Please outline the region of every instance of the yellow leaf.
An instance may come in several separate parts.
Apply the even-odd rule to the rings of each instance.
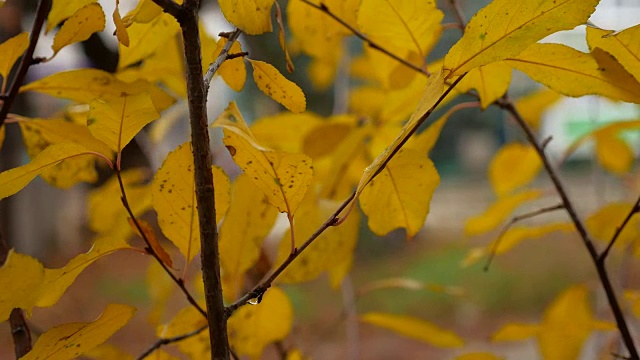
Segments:
[[[155,53],[156,51],[161,50],[167,41],[178,33],[180,28],[174,17],[164,12],[149,23],[133,23],[128,29],[128,33],[130,42],[128,47],[119,44],[119,59],[118,68],[121,69],[147,58]]]
[[[46,29],[45,33],[48,33],[50,31],[63,21],[71,16],[81,9],[90,4],[98,2],[97,0],[53,0],[50,11],[48,15]]]
[[[240,29],[247,34],[252,35],[256,35],[272,31],[271,16],[271,8],[275,0],[219,0],[218,3],[225,18],[232,24]]]
[[[472,89],[476,89],[480,98],[482,110],[486,109],[490,104],[504,95],[508,89],[511,79],[512,69],[503,61],[498,61],[482,66],[470,70],[463,80],[457,85],[456,90],[463,93]]]
[[[92,3],[82,8],[73,14],[69,19],[65,21],[61,28],[54,37],[52,48],[54,52],[54,56],[64,47],[74,43],[86,40],[94,33],[104,30],[105,24],[105,15],[101,6],[97,3]]]
[[[637,40],[640,35],[640,24],[619,32],[615,32],[606,30],[599,29],[587,26],[587,41],[590,49],[599,48],[614,56],[619,63],[631,74],[634,76],[637,81],[640,81],[640,45]]]
[[[440,23],[445,15],[439,10],[433,0],[420,1],[410,0],[393,1],[387,0],[363,0],[358,11],[358,24],[361,30],[377,43],[384,44],[395,54],[403,57],[412,51],[417,52],[421,59],[425,59],[430,50],[439,38],[442,30]]]
[[[154,325],[158,325],[162,320],[168,302],[175,288],[175,284],[173,281],[156,261],[150,261],[146,272],[145,279],[146,288],[148,292],[151,304],[150,308],[149,321]]]
[[[191,143],[187,142],[182,144],[168,155],[154,177],[152,185],[152,198],[153,206],[158,214],[158,223],[165,236],[172,241],[189,262],[200,251],[200,234],[198,214],[196,208],[194,166]],[[216,207],[216,222],[220,221],[224,216],[228,208],[230,200],[230,186],[229,179],[221,168],[212,166]]]
[[[333,152],[336,148],[353,130],[353,125],[345,122],[329,121],[316,126],[306,135],[304,139],[302,152],[314,159],[328,155]]]
[[[227,276],[239,276],[249,269],[259,258],[263,240],[269,233],[276,219],[277,211],[268,202],[261,190],[257,188],[246,174],[242,174],[234,181],[231,206],[220,229],[219,246],[221,266]],[[243,284],[239,284],[239,291]]]
[[[628,290],[624,290],[624,297],[631,305],[631,310],[633,314],[637,317],[640,317],[640,291],[636,290],[630,290],[626,289]]]
[[[546,44],[534,44],[518,55],[505,60],[509,65],[525,73],[535,80],[564,95],[575,97],[587,95],[601,95],[617,100],[640,103],[640,84],[621,67],[615,60],[598,48],[594,49],[592,54],[586,54],[565,45],[545,43]]]
[[[360,199],[361,210],[368,216],[368,226],[376,234],[382,236],[397,228],[405,228],[407,232],[407,237],[412,238],[422,227],[429,212],[431,197],[440,181],[439,175],[433,164],[426,155],[412,149],[401,149],[376,178],[371,181],[370,185],[363,190]]]
[[[374,312],[370,312],[360,316],[360,321],[393,331],[401,335],[440,347],[452,348],[461,347],[465,344],[462,339],[452,331],[443,329],[429,322],[408,316]]]
[[[256,359],[260,357],[265,346],[276,341],[284,339],[291,331],[293,323],[293,308],[290,301],[284,292],[276,287],[272,287],[265,293],[261,302],[255,306],[245,306],[239,309],[229,318],[228,323],[229,342],[231,347],[237,351],[238,355],[247,355],[252,358]]]
[[[3,88],[7,87],[9,73],[20,56],[24,53],[28,46],[29,42],[29,34],[26,32],[22,32],[0,44],[0,54],[3,54],[0,58],[0,75],[3,80]]]
[[[134,22],[141,23],[148,23],[152,21],[157,17],[163,13],[162,9],[151,0],[140,0],[137,6],[126,15],[123,19],[125,26],[128,27]],[[183,1],[177,1],[180,3]]]
[[[475,352],[473,353],[469,353],[462,355],[456,357],[455,360],[504,360],[505,358],[497,356],[494,354],[486,352]]]
[[[364,188],[378,172],[382,171],[382,167],[391,157],[409,138],[417,129],[425,119],[421,119],[422,115],[431,109],[436,103],[439,98],[443,93],[444,89],[444,79],[442,71],[441,71],[429,77],[427,85],[419,102],[408,122],[404,126],[401,131],[392,144],[387,147],[365,170],[357,187],[357,195],[361,193]]]
[[[595,239],[607,244],[609,243],[617,229],[632,210],[634,204],[621,202],[616,202],[605,205],[587,218],[585,224],[590,235]],[[640,219],[634,216],[630,220],[626,227],[621,232],[616,242],[617,246],[621,249],[632,241],[637,240],[640,236],[640,231],[638,227]]]
[[[193,306],[189,305],[178,312],[168,324],[158,327],[156,333],[158,337],[165,338],[173,337],[185,334],[206,325],[207,321]],[[201,359],[210,357],[209,331],[206,329],[199,334],[188,338],[177,343],[179,349],[191,359]]]
[[[364,86],[366,87],[358,87],[350,90],[349,95],[349,111],[356,114],[372,118],[376,118],[380,112],[386,99],[386,95],[384,91],[376,87]]]
[[[91,104],[88,120],[89,129],[94,136],[106,144],[113,150],[119,153],[133,138],[143,127],[160,116],[147,93],[116,98],[108,101],[94,100]]]
[[[135,312],[135,308],[127,305],[115,304],[109,304],[98,319],[89,323],[70,323],[57,326],[49,330],[40,336],[30,352],[20,359],[23,360],[38,360],[42,359],[55,360],[63,360],[75,358],[103,343],[128,322]]]
[[[542,330],[539,325],[523,324],[513,323],[509,323],[504,326],[497,332],[492,336],[492,341],[521,341],[539,335]]]
[[[294,71],[294,66],[287,48],[286,40],[285,27],[282,15],[282,11],[280,6],[278,2],[275,2],[276,8],[276,18],[278,26],[278,41],[281,48],[285,56],[287,70],[291,73]]]
[[[27,164],[22,166],[5,171],[0,174],[0,200],[16,193],[24,187],[39,174],[48,169],[49,169],[67,159],[82,155],[90,155],[90,152],[83,146],[72,143],[63,143],[50,146],[40,153]]]
[[[451,71],[450,75],[460,75],[474,68],[517,55],[537,41],[551,34],[561,30],[568,30],[585,23],[593,12],[599,0],[542,0],[534,2],[514,2],[510,0],[495,0],[479,11],[468,23],[463,36],[449,51],[444,60],[444,67]]]
[[[342,265],[352,257],[358,237],[360,218],[358,212],[353,212],[344,223],[337,227],[332,227],[319,236],[279,277],[278,281],[284,283],[298,283],[313,280],[326,271],[332,271],[337,265]],[[295,242],[297,247],[304,243],[335,210],[340,202],[321,199],[309,194],[302,203],[294,221],[295,225]],[[290,253],[290,244],[289,233],[286,233],[281,240],[276,264],[282,263]]]
[[[466,222],[464,231],[466,236],[473,236],[485,233],[493,230],[499,226],[506,219],[512,214],[514,210],[524,203],[536,199],[542,195],[542,192],[538,190],[530,190],[506,196],[498,199],[486,209],[483,213],[470,218]]]
[[[407,146],[415,149],[423,153],[429,154],[437,142],[441,133],[442,129],[447,122],[449,118],[457,109],[454,107],[452,107],[443,115],[438,119],[431,124],[428,128],[414,137],[413,140],[408,142]]]
[[[101,237],[96,239],[94,244],[90,250],[86,253],[78,255],[68,262],[64,267],[57,269],[45,269],[45,276],[42,284],[39,290],[39,298],[36,304],[39,307],[49,307],[55,304],[83,270],[97,260],[116,251],[131,248],[122,238],[114,237]]]
[[[223,127],[225,136],[223,140],[234,161],[266,195],[269,202],[281,212],[287,212],[291,217],[294,213],[302,200],[313,177],[313,169],[310,158],[305,155],[271,150],[258,145],[234,102],[232,102],[211,126]]]
[[[133,233],[128,224],[128,214],[121,201],[121,191],[116,176],[112,176],[106,183],[99,188],[90,192],[88,199],[89,229],[103,235],[108,235],[119,238],[126,238]],[[145,212],[151,207],[151,196],[148,185],[142,184],[146,177],[145,173],[142,168],[127,170],[121,173],[122,180],[131,209],[134,215],[138,217]]]
[[[4,142],[6,131],[6,127],[4,126],[0,128],[0,149],[1,151]]]
[[[85,352],[84,355],[86,357],[97,360],[134,360],[134,357],[114,345],[107,343],[98,346],[89,351]]]
[[[243,59],[240,57],[233,59],[224,61],[217,72],[223,79],[227,85],[236,91],[241,91],[244,86],[246,79],[246,68]],[[227,42],[226,38],[220,38],[217,43],[217,47],[213,53],[213,59],[216,59]],[[240,53],[242,50],[239,42],[237,40],[231,47],[229,54]]]
[[[253,68],[253,77],[256,84],[261,91],[293,112],[303,112],[306,107],[306,101],[305,96],[301,89],[294,83],[285,78],[275,67],[265,62],[248,59]]]
[[[604,169],[616,175],[623,175],[629,172],[631,169],[635,160],[635,156],[632,150],[626,141],[615,135],[597,135],[594,137],[595,141],[595,148],[597,160]]]
[[[134,222],[133,219],[129,218],[129,224],[135,233],[142,238],[143,233],[149,243],[152,249],[158,256],[162,263],[169,267],[173,267],[172,260],[170,256],[162,246],[157,238],[153,229],[149,223],[141,219],[136,219],[136,220],[142,231],[142,234],[140,232]]]
[[[314,113],[307,112],[296,114],[288,112],[284,112],[260,118],[254,121],[251,127],[251,131],[259,143],[271,149],[292,152],[303,152],[302,149],[305,137],[314,127],[322,123],[322,118]]]
[[[532,146],[519,143],[511,143],[505,145],[496,153],[489,166],[488,173],[489,179],[496,194],[500,197],[507,195],[516,189],[526,185],[534,179],[542,166],[542,163],[538,155]]]
[[[117,38],[119,43],[126,47],[130,46],[129,45],[129,38],[125,23],[124,23],[119,11],[119,0],[116,0],[116,6],[112,15],[112,18],[116,29],[115,34]]]
[[[4,291],[0,292],[0,322],[4,322],[8,319],[13,308],[21,308],[26,311],[29,318],[31,311],[38,299],[38,294],[37,290],[41,284],[44,278],[44,267],[38,260],[27,255],[17,253],[12,249],[8,254],[5,262],[0,269],[0,285],[4,289],[11,289],[11,291]]]
[[[545,110],[550,106],[557,102],[561,97],[560,93],[545,88],[527,95],[523,97],[519,98],[515,101],[515,106],[522,117],[529,125],[536,129],[539,128],[542,115]]]

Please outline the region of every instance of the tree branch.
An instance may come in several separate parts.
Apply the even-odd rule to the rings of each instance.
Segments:
[[[623,221],[620,226],[617,227],[615,232],[604,251],[600,255],[598,258],[598,262],[605,264],[604,263],[610,251],[624,229],[635,213],[640,212],[640,198],[639,196],[632,208],[627,215]]]
[[[210,64],[204,77],[205,99],[211,82],[214,75],[222,64],[226,60],[230,59],[229,52],[232,46],[242,32],[240,29],[235,29],[227,38],[227,42],[214,62]]]
[[[137,360],[141,360],[152,354],[154,351],[158,350],[162,346],[182,341],[199,334],[208,328],[208,324],[197,329],[187,333],[173,337],[167,338],[162,338],[157,340],[156,342],[137,358]]]
[[[173,0],[153,0],[154,3],[162,8],[164,12],[168,13],[178,20],[182,18],[184,11],[183,7],[177,3]]]
[[[28,46],[20,61],[19,66],[10,86],[9,91],[5,98],[0,111],[0,128],[1,128],[19,92],[19,90],[26,76],[28,70],[30,66],[35,64],[38,62],[32,57],[40,35],[43,24],[47,17],[51,7],[51,0],[40,0],[37,7],[35,17],[30,36],[30,41]]]
[[[449,0],[449,2],[453,10],[454,14],[456,17],[458,24],[460,25],[460,29],[464,32],[464,30],[466,26],[466,21],[462,9],[459,4],[458,0]]]

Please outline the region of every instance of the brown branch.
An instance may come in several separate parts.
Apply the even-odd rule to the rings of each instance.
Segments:
[[[317,4],[314,3],[309,0],[301,0],[306,4],[323,12],[338,22],[350,31],[356,36],[368,44],[372,48],[381,52],[394,59],[400,63],[416,71],[428,76],[431,74],[426,70],[391,52],[371,39],[366,35],[353,27],[334,13],[323,3]]]
[[[30,36],[30,42],[20,62],[16,73],[10,86],[9,91],[4,98],[4,102],[0,111],[0,128],[1,128],[19,92],[19,90],[26,76],[29,67],[39,62],[39,60],[34,59],[33,56],[41,31],[43,24],[47,17],[51,7],[51,0],[40,0],[36,10],[36,13]],[[7,82],[7,79],[2,80]]]
[[[620,226],[617,227],[615,232],[604,251],[600,255],[598,258],[598,262],[603,264],[604,267],[604,263],[610,251],[624,229],[632,218],[634,214],[640,212],[640,198],[639,196],[635,203],[625,218],[622,222]]]
[[[466,22],[464,14],[460,5],[458,1],[459,0],[449,0],[449,2],[456,18],[461,30],[464,32],[465,26],[466,28]]]
[[[137,357],[137,360],[141,360],[145,358],[150,355],[161,347],[170,344],[182,341],[192,337],[199,334],[204,330],[208,329],[208,325],[206,325],[187,333],[180,335],[168,338],[160,338],[150,347],[143,353]]]
[[[227,42],[216,59],[210,64],[204,77],[205,99],[211,82],[214,75],[218,70],[224,61],[232,59],[229,53],[232,46],[242,32],[239,28],[227,35]],[[248,53],[240,53],[245,55]]]
[[[154,3],[162,8],[164,12],[171,14],[174,18],[179,19],[181,19],[183,15],[184,11],[183,7],[177,3],[173,0],[153,0]]]
[[[546,213],[562,209],[564,208],[564,205],[562,203],[547,207],[546,207],[527,213],[514,217],[503,227],[495,241],[493,245],[486,263],[484,267],[484,271],[488,271],[491,264],[497,252],[500,243],[505,233],[516,223],[523,220],[531,218]]]
[[[570,217],[597,270],[598,276],[603,287],[622,339],[630,354],[630,358],[636,360],[640,359],[639,355],[630,332],[623,312],[617,299],[616,293],[610,280],[604,262],[604,257],[601,258],[582,221],[579,217],[571,200],[569,199],[568,194],[555,169],[546,155],[534,132],[518,112],[513,103],[505,98],[495,101],[495,104],[510,113],[524,132],[528,140],[534,147],[542,161],[546,171],[558,193],[562,200],[563,205]]]

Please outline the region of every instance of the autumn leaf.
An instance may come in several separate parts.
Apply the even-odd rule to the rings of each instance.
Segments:
[[[317,126],[323,123],[323,118],[311,112],[293,113],[287,111],[257,119],[251,124],[251,131],[260,144],[271,149],[289,152],[303,152],[304,141],[308,133]]]
[[[370,312],[360,316],[360,321],[396,332],[398,334],[417,340],[439,347],[451,348],[462,347],[464,343],[462,339],[452,331],[443,329],[429,322],[409,316],[374,312]]]
[[[188,142],[181,145],[169,154],[154,177],[152,185],[152,199],[153,207],[158,214],[158,223],[165,236],[172,241],[189,263],[200,250],[200,235],[198,214],[196,208],[196,194],[193,158],[191,144]],[[230,188],[229,179],[221,168],[213,166],[212,170],[214,183],[216,210],[216,222],[220,221],[224,216],[229,206]]]
[[[520,341],[532,336],[537,337],[539,347],[544,359],[555,360],[577,359],[582,350],[583,344],[593,330],[614,330],[616,325],[594,319],[588,299],[588,291],[586,287],[578,285],[563,291],[545,310],[542,323],[538,325],[514,324],[508,324],[496,333],[493,337],[493,341]]]
[[[584,223],[589,233],[593,238],[607,245],[611,240],[624,220],[632,210],[634,204],[625,202],[614,202],[603,206],[588,217]],[[636,240],[640,237],[640,233],[638,226],[640,219],[634,216],[620,233],[616,242],[620,249],[631,242]]]
[[[129,218],[129,224],[136,234],[142,238],[144,233],[144,237],[149,243],[151,248],[162,262],[164,264],[169,267],[173,267],[173,263],[170,256],[162,246],[157,238],[155,232],[149,223],[141,219],[136,219],[134,223],[133,219]],[[137,229],[136,222],[141,229],[142,233]]]
[[[271,150],[258,145],[253,135],[246,124],[235,103],[233,101],[214,122],[211,126],[223,128],[225,136],[223,140],[234,161],[266,195],[269,202],[281,212],[285,212],[292,216],[302,200],[313,177],[313,171],[310,158],[304,154],[290,153]]]
[[[604,30],[589,26],[586,28],[587,36],[587,41],[590,49],[599,48],[614,56],[619,63],[631,74],[635,77],[636,81],[640,82],[640,46],[636,40],[640,34],[640,25],[637,25],[621,31],[615,32],[608,30]]]
[[[436,168],[426,155],[412,149],[401,149],[379,174],[362,192],[360,199],[361,210],[368,216],[368,226],[376,234],[382,236],[397,228],[406,228],[408,238],[414,237],[423,226],[430,208],[431,198],[440,181]]]
[[[285,78],[275,67],[265,62],[255,60],[247,59],[253,67],[253,79],[260,90],[271,98],[284,106],[289,110],[296,113],[305,111],[306,106],[306,101],[305,96],[301,89],[294,83]]]
[[[271,9],[275,0],[219,0],[218,4],[225,18],[232,24],[240,29],[248,35],[258,35],[263,33],[272,31],[271,16]]]
[[[81,9],[90,4],[99,2],[96,0],[76,0],[64,1],[56,0],[52,1],[52,5],[47,18],[47,23],[45,33],[49,32],[63,21],[70,17]]]
[[[3,89],[7,89],[8,77],[9,73],[20,56],[24,53],[28,46],[29,42],[29,34],[26,32],[22,32],[0,44],[0,54],[4,54],[0,58],[0,75],[2,78]]]
[[[149,95],[145,94],[125,96],[106,101],[98,100],[92,101],[88,119],[89,129],[93,136],[105,143],[113,150],[120,153],[123,149],[143,127],[152,121],[160,117]]]
[[[119,0],[116,0],[116,5],[112,17],[116,29],[115,34],[117,38],[119,43],[128,48],[130,42],[128,33],[124,22],[120,14],[119,9]]]
[[[496,153],[489,166],[488,172],[489,178],[495,193],[499,196],[503,196],[508,194],[518,188],[526,185],[532,181],[538,173],[542,166],[542,163],[536,151],[532,146],[518,143],[511,143],[505,145]]]
[[[101,6],[97,3],[91,3],[74,13],[69,19],[65,21],[61,28],[55,35],[52,47],[55,56],[61,49],[71,44],[87,40],[93,33],[103,31],[105,26],[105,15]]]
[[[564,95],[575,97],[587,95],[599,95],[608,97],[612,99],[636,103],[640,102],[640,84],[618,63],[608,54],[597,48],[590,54],[586,54],[565,45],[547,43],[543,44],[534,44],[518,55],[504,60],[511,66],[525,73],[535,80]]]
[[[476,89],[481,103],[481,108],[484,110],[492,103],[504,95],[508,88],[511,80],[512,68],[502,61],[498,61],[482,66],[470,70],[465,77],[456,87],[456,92],[465,93],[472,89]]]
[[[5,171],[0,174],[0,199],[13,195],[19,191],[38,175],[67,159],[82,155],[94,155],[82,145],[71,143],[62,143],[50,146],[41,152],[27,164],[22,166]]]
[[[294,71],[294,66],[287,48],[286,40],[285,27],[282,15],[282,11],[279,3],[275,0],[276,12],[276,18],[278,26],[278,41],[281,48],[285,56],[287,70],[291,73]]]
[[[4,322],[9,318],[11,311],[15,308],[22,308],[30,316],[31,310],[35,305],[38,300],[38,291],[33,291],[39,288],[44,278],[44,266],[36,259],[27,255],[17,253],[11,249],[8,254],[5,262],[0,269],[0,286],[5,289],[11,289],[11,291],[4,291],[0,292],[0,322]]]
[[[150,23],[134,23],[129,26],[127,30],[129,38],[129,47],[119,43],[119,59],[118,68],[121,69],[147,58],[163,47],[167,41],[178,33],[180,29],[178,24],[174,17],[169,14],[164,13],[154,18]]]
[[[430,50],[435,44],[439,38],[442,30],[440,23],[445,15],[439,10],[433,0],[422,1],[408,0],[399,1],[379,0],[363,0],[357,13],[358,24],[361,30],[375,42],[386,45],[390,51],[402,57],[406,56],[410,52],[416,52],[420,59],[425,59]]]
[[[512,214],[514,210],[524,203],[536,199],[542,195],[542,192],[538,190],[530,190],[506,196],[498,199],[492,204],[481,214],[472,217],[467,220],[465,226],[464,231],[467,236],[473,236],[485,233],[494,230]]]
[[[237,58],[233,59],[227,60],[222,63],[216,74],[220,75],[228,86],[234,90],[239,92],[243,89],[246,79],[246,68],[242,58]],[[228,41],[224,38],[220,38],[217,43],[216,49],[214,50],[212,59],[216,59]],[[237,40],[231,47],[229,53],[231,54],[243,52],[240,44]]]
[[[549,89],[544,88],[534,92],[515,100],[514,104],[519,113],[526,123],[536,129],[540,127],[541,118],[544,111],[557,102],[562,96],[558,93]]]
[[[635,156],[633,151],[626,141],[615,135],[600,135],[595,138],[597,161],[601,164],[603,168],[612,173],[618,175],[623,175],[629,172],[631,169],[635,160]]]
[[[475,15],[466,26],[463,37],[451,48],[445,57],[444,68],[451,71],[449,75],[460,75],[474,68],[515,56],[537,41],[551,34],[561,30],[568,30],[585,23],[593,12],[599,0],[542,0],[535,2],[514,2],[510,0],[494,0]]]
[[[190,332],[207,324],[207,320],[192,306],[190,305],[180,310],[167,324],[156,327],[156,335],[160,338],[168,338],[182,335],[186,333]],[[200,359],[210,357],[209,333],[207,328],[199,334],[187,338],[177,343],[177,348],[191,359]]]
[[[57,326],[49,330],[40,336],[30,352],[19,359],[24,360],[38,360],[42,359],[55,360],[63,360],[75,358],[90,350],[106,341],[129,321],[135,312],[135,308],[127,305],[115,304],[109,304],[99,318],[92,322],[86,323],[70,323]]]
[[[276,287],[271,287],[264,295],[262,301],[256,306],[245,306],[239,309],[229,318],[227,327],[228,329],[230,346],[236,350],[239,355],[247,355],[252,358],[259,358],[262,353],[265,346],[274,342],[285,338],[291,331],[293,324],[293,308],[289,299],[283,291]]]
[[[505,358],[496,355],[491,353],[485,352],[476,352],[472,353],[469,353],[462,355],[456,357],[455,360],[505,360]]]
[[[153,2],[153,0],[140,0],[135,8],[128,13],[128,14],[124,16],[123,21],[124,25],[128,27],[135,22],[136,23],[148,23],[152,21],[156,18],[163,13],[162,8]],[[175,2],[182,3],[182,0]]]

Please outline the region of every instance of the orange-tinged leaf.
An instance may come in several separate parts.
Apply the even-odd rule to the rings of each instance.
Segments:
[[[517,55],[537,41],[551,34],[561,30],[568,30],[585,23],[594,11],[600,0],[543,0],[532,2],[516,2],[509,0],[495,0],[478,12],[467,24],[463,37],[450,49],[444,60],[444,67],[451,71],[451,75],[460,75],[474,68],[511,57]]]
[[[287,268],[276,281],[284,283],[298,283],[313,280],[326,271],[331,271],[335,266],[342,265],[352,257],[357,241],[360,222],[359,212],[354,212],[339,226],[330,228],[322,234],[293,262]],[[294,221],[295,225],[295,243],[297,247],[303,244],[334,211],[339,206],[339,202],[317,198],[309,193],[301,205]],[[281,263],[289,256],[291,249],[288,231],[283,237],[280,243],[276,265]]]
[[[224,128],[224,142],[235,163],[240,167],[265,194],[269,202],[281,212],[286,212],[292,217],[302,200],[313,177],[313,169],[310,158],[304,154],[290,153],[271,150],[258,145],[253,135],[246,124],[235,103],[233,101],[214,122],[212,126]]]
[[[86,40],[94,33],[104,30],[105,24],[105,15],[101,6],[97,3],[92,3],[82,8],[72,15],[69,19],[65,21],[61,28],[55,35],[52,47],[55,56],[61,49],[68,45]]]
[[[276,8],[276,18],[278,26],[278,41],[281,48],[285,56],[286,65],[287,69],[290,73],[294,71],[294,66],[287,48],[286,40],[285,27],[282,15],[282,11],[280,6],[278,2],[275,2]]]
[[[7,86],[7,78],[14,65],[27,48],[29,43],[29,34],[26,32],[22,32],[0,44],[0,54],[3,54],[0,58],[0,73],[5,89]]]
[[[8,254],[5,262],[0,269],[0,285],[4,289],[10,289],[10,291],[4,291],[0,292],[0,322],[4,322],[9,318],[11,311],[15,308],[21,308],[26,311],[29,316],[38,299],[38,294],[37,290],[41,284],[44,278],[44,267],[38,260],[27,255],[17,253],[12,249]]]
[[[251,267],[259,258],[263,240],[269,233],[276,219],[277,211],[267,200],[263,193],[251,180],[246,174],[242,174],[234,180],[231,206],[220,229],[219,244],[221,266],[227,276],[239,276]]]
[[[261,91],[279,103],[292,112],[303,112],[306,107],[306,101],[305,96],[301,89],[294,83],[285,78],[275,67],[265,62],[248,59],[253,68],[253,78],[256,84]]]
[[[70,323],[57,326],[49,330],[40,336],[30,352],[19,359],[23,360],[63,360],[75,358],[103,343],[128,322],[135,312],[135,308],[128,305],[114,304],[109,304],[99,318],[92,322],[88,323]]]
[[[442,30],[440,23],[445,15],[438,9],[434,0],[417,1],[409,0],[392,1],[388,0],[362,0],[361,5],[357,13],[358,24],[361,30],[375,42],[383,44],[394,53],[403,57],[412,51],[418,53],[421,59],[425,59],[428,53],[439,38]]]
[[[275,0],[219,0],[218,3],[225,18],[232,24],[240,29],[247,34],[252,35],[256,35],[272,31],[271,16],[271,8]]]
[[[452,331],[443,329],[429,322],[409,316],[375,312],[370,312],[360,316],[360,321],[393,331],[401,335],[440,347],[452,348],[464,346],[464,341]]]
[[[97,0],[53,0],[50,11],[48,15],[46,29],[45,33],[47,33],[54,28],[63,21],[71,16],[81,9],[90,4],[98,2]]]
[[[156,236],[155,232],[149,223],[144,220],[140,219],[136,219],[136,220],[142,231],[142,232],[149,243],[152,249],[158,256],[163,263],[169,267],[173,267],[172,260],[170,256],[162,246]],[[142,237],[142,235],[139,231],[133,219],[129,218],[129,224],[133,230],[138,236]]]
[[[91,191],[88,197],[88,202],[89,228],[98,234],[127,239],[132,233],[131,229],[128,223],[128,214],[121,201],[121,191],[116,176],[113,176],[99,188]],[[139,168],[127,170],[121,173],[122,180],[131,209],[134,215],[138,217],[151,208],[151,197],[149,185],[143,184],[146,177],[144,169]]]
[[[72,143],[63,143],[50,146],[40,153],[27,164],[22,166],[5,171],[0,174],[0,200],[16,193],[28,184],[32,180],[41,173],[49,169],[67,159],[82,155],[92,155],[84,146]]]
[[[535,80],[564,95],[575,97],[587,95],[601,95],[617,100],[640,103],[640,84],[618,63],[608,54],[597,48],[590,54],[583,53],[565,45],[546,43],[544,44],[534,44],[515,57],[505,59],[509,65],[525,73]]]
[[[536,129],[539,128],[542,115],[545,110],[550,106],[554,104],[561,98],[561,94],[546,88],[540,90],[519,98],[515,102],[515,106],[522,117],[529,125]]]
[[[157,17],[163,13],[162,9],[151,0],[140,0],[135,8],[128,13],[123,19],[125,26],[128,27],[134,22],[139,23],[148,23],[152,21]],[[177,1],[180,3],[183,1]]]
[[[224,61],[217,72],[223,79],[227,85],[236,91],[240,91],[243,89],[246,79],[246,68],[242,57],[237,58]],[[217,58],[227,42],[226,38],[220,38],[217,43],[217,47],[213,53],[213,59]],[[229,54],[239,53],[243,51],[240,44],[237,40],[231,47]]]
[[[607,245],[611,240],[617,229],[632,210],[634,204],[622,202],[614,202],[604,206],[592,214],[586,219],[585,224],[590,235],[595,239],[601,241]],[[637,240],[640,236],[639,223],[640,219],[635,216],[630,219],[628,224],[622,231],[617,239],[616,243],[621,249],[631,242]]]
[[[88,119],[89,129],[93,136],[105,143],[114,151],[119,152],[124,148],[143,127],[160,116],[155,107],[148,94],[140,94],[121,97],[106,101],[98,100],[92,101]]]
[[[415,236],[422,227],[429,212],[431,198],[440,181],[438,173],[430,159],[424,154],[416,150],[410,149],[401,149],[380,173],[362,192],[360,199],[361,210],[368,216],[368,226],[376,234],[382,236],[397,228],[406,228],[408,238]]]
[[[597,135],[594,137],[595,141],[595,148],[597,160],[604,169],[616,175],[623,175],[629,172],[631,169],[635,160],[635,156],[632,150],[625,140],[615,135]]]
[[[496,355],[491,353],[485,352],[476,352],[472,353],[469,353],[462,355],[456,357],[455,360],[504,360],[505,358]]]
[[[497,332],[492,336],[492,341],[521,341],[539,335],[541,331],[543,331],[539,325],[511,323],[510,323],[504,326]]]
[[[187,142],[181,145],[169,154],[154,177],[152,185],[152,198],[153,206],[158,214],[158,223],[165,236],[172,241],[185,257],[189,263],[200,250],[200,235],[198,214],[196,208],[194,166],[191,143]],[[230,200],[230,182],[222,168],[212,167],[216,205],[216,222],[220,221],[227,211]]]
[[[149,23],[134,23],[128,28],[129,46],[119,45],[119,59],[118,68],[121,69],[147,58],[156,52],[161,51],[167,40],[177,34],[180,28],[174,17],[164,12]]]
[[[465,226],[464,231],[467,236],[473,236],[485,233],[494,230],[512,214],[514,210],[524,203],[536,199],[542,195],[542,192],[538,190],[529,190],[499,198],[492,204],[481,214],[472,217],[467,220]]]
[[[401,147],[417,129],[422,124],[421,117],[435,105],[437,101],[444,91],[444,79],[442,71],[441,71],[429,77],[427,85],[419,102],[417,107],[407,123],[403,127],[400,134],[396,138],[365,170],[357,187],[357,196],[361,193],[365,187],[373,178],[378,172],[382,171],[382,166],[387,163],[393,154],[398,151]]]
[[[6,127],[4,126],[0,128],[0,150],[2,150],[2,147],[4,142],[6,131]]]
[[[45,269],[45,276],[42,284],[39,289],[39,297],[36,306],[41,307],[49,307],[54,305],[64,293],[69,286],[71,286],[79,274],[87,267],[95,261],[116,251],[131,248],[122,238],[108,236],[104,236],[96,239],[91,249],[86,253],[81,254],[75,257],[67,263],[64,267],[56,269]]]
[[[590,26],[587,27],[587,41],[590,49],[600,48],[614,56],[619,63],[631,74],[634,76],[637,81],[640,81],[640,45],[637,40],[640,35],[640,24],[619,32],[615,32],[607,30],[598,29]]]
[[[130,46],[129,45],[129,38],[125,23],[124,23],[119,11],[119,0],[116,0],[116,6],[112,15],[112,17],[115,27],[115,34],[119,43],[126,47]]]
[[[511,80],[512,68],[502,61],[498,61],[482,66],[470,70],[463,80],[457,85],[456,90],[463,93],[472,89],[476,89],[480,98],[482,109],[486,109],[490,104],[504,95],[508,88]]]
[[[265,293],[261,302],[255,306],[245,306],[239,309],[229,318],[228,323],[229,342],[231,347],[235,349],[239,355],[247,355],[254,359],[259,358],[262,353],[265,346],[274,342],[285,338],[291,331],[293,324],[293,308],[289,299],[283,291],[276,287],[272,287]]]
[[[519,143],[511,143],[505,145],[496,153],[489,166],[488,173],[489,179],[496,194],[501,197],[506,195],[518,188],[526,185],[532,181],[538,173],[542,166],[542,163],[538,155],[532,146]]]

